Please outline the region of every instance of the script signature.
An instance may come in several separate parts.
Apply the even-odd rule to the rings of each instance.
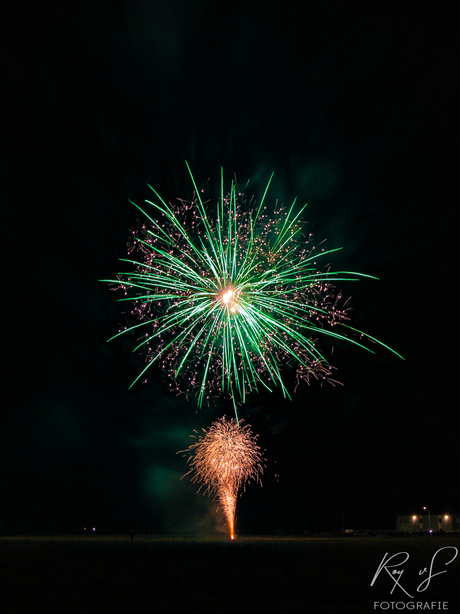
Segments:
[[[410,557],[409,553],[403,551],[388,557],[388,553],[385,554],[369,586],[373,586],[382,571],[386,572],[394,582],[393,586],[390,592],[391,595],[397,586],[400,589],[411,598],[415,597],[409,594],[407,590],[402,586],[401,581],[404,571],[402,567]],[[444,562],[444,566],[448,565],[454,561],[458,554],[458,549],[453,546],[447,546],[437,550],[432,557],[429,567],[425,567],[419,571],[419,576],[427,575],[417,587],[417,592],[422,592],[426,590],[430,584],[433,578],[442,574],[447,573],[447,570],[438,571],[434,571],[436,562],[438,570],[440,564],[437,560],[438,555],[443,551],[450,551],[451,558],[446,562]]]

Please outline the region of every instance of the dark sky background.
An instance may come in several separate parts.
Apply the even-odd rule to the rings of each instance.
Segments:
[[[353,6],[282,2],[139,1],[102,3],[97,0],[20,12],[2,23],[4,78],[2,133],[3,318],[2,353],[3,402],[0,417],[0,532],[71,532],[89,525],[108,531],[206,534],[222,525],[214,504],[185,479],[185,459],[175,453],[189,445],[189,436],[229,410],[224,404],[197,412],[194,402],[172,395],[159,373],[150,385],[127,389],[142,364],[128,339],[106,344],[122,320],[121,307],[102,279],[112,278],[122,268],[130,229],[139,219],[128,198],[140,204],[149,196],[147,181],[168,201],[193,196],[185,159],[201,185],[210,177],[210,199],[221,167],[258,197],[274,170],[270,201],[306,201],[309,230],[329,247],[345,247],[330,260],[334,269],[358,270],[380,278],[343,286],[344,294],[352,297],[353,323],[403,354],[405,362],[381,348],[375,355],[336,343],[333,360],[341,386],[304,386],[288,401],[278,393],[252,396],[241,414],[259,436],[268,460],[262,488],[253,484],[239,501],[238,526],[240,533],[298,533],[345,527],[395,527],[396,514],[418,512],[427,504],[433,513],[459,513],[458,466],[457,284],[458,122],[453,94],[457,53],[452,15],[357,4]]]

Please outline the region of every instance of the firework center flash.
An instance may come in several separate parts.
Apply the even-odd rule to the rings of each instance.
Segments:
[[[221,292],[220,299],[223,305],[227,307],[229,312],[234,313],[238,313],[238,294],[234,289],[230,288],[226,288]]]

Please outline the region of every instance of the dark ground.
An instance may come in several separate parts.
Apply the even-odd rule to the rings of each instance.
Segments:
[[[42,611],[51,614],[131,612],[135,614],[180,612],[223,613],[264,612],[354,614],[374,613],[374,602],[398,602],[398,609],[403,609],[401,602],[413,601],[397,587],[391,595],[393,582],[384,572],[370,585],[384,555],[408,552],[410,556],[399,583],[419,602],[448,602],[448,612],[459,612],[460,588],[458,581],[459,558],[444,568],[448,551],[438,554],[432,574],[445,568],[447,573],[434,577],[425,592],[417,592],[417,587],[427,575],[418,573],[429,566],[433,556],[441,547],[458,545],[455,537],[429,538],[420,537],[396,538],[240,538],[233,543],[222,537],[203,540],[137,536],[131,542],[128,536],[86,538],[72,537],[0,538],[0,611],[4,614]]]

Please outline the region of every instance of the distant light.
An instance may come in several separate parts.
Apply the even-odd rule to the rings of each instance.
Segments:
[[[91,529],[94,531],[95,531],[95,528]]]
[[[417,516],[413,515],[412,519],[413,517],[413,520],[417,520]]]
[[[446,515],[444,516],[445,520],[448,520],[450,518],[448,517],[450,516]]]
[[[84,530],[86,530],[86,527],[84,527]]]
[[[430,533],[434,532],[430,529],[429,533]]]

